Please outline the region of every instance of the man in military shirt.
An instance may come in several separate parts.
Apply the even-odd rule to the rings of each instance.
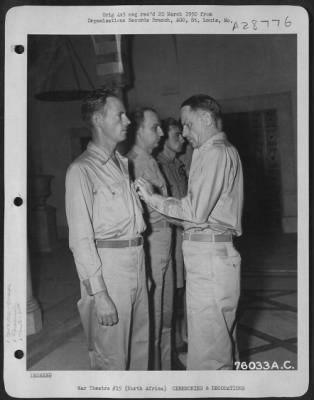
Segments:
[[[156,211],[147,206],[146,213],[148,227],[147,236],[147,252],[149,268],[149,272],[152,283],[152,306],[151,311],[152,315],[153,351],[153,355],[151,367],[156,370],[171,370],[171,348],[173,301],[173,277],[171,253],[172,231],[167,219]],[[135,137],[135,144],[128,154],[133,172],[135,178],[144,177],[154,188],[159,193],[164,196],[168,195],[165,179],[160,171],[157,163],[152,154],[153,150],[158,146],[160,139],[163,135],[158,115],[155,110],[148,108],[143,108],[135,111],[132,118],[133,130]]]
[[[162,140],[162,148],[157,157],[157,161],[166,181],[169,195],[179,199],[185,196],[187,192],[187,176],[184,163],[178,157],[183,151],[185,141],[182,135],[182,129],[179,122],[175,119],[170,117],[162,121],[162,129],[164,133]],[[182,224],[176,224],[173,230],[173,260],[175,275],[175,280],[176,286],[175,297],[174,316],[176,324],[175,329],[175,339],[176,349],[181,350],[186,348],[185,340],[187,340],[186,321],[186,312],[184,291],[185,285],[185,276],[182,249],[182,237],[183,231]]]
[[[187,276],[186,281],[188,328],[188,344],[187,369],[200,370],[234,369],[234,365],[236,312],[240,293],[240,271],[241,257],[233,245],[232,237],[241,235],[242,231],[241,223],[243,200],[243,178],[241,162],[237,150],[230,144],[221,128],[221,110],[219,104],[208,95],[199,94],[188,98],[181,106],[181,121],[183,125],[183,135],[192,145],[194,149],[189,177],[187,195],[181,199],[169,198],[152,193],[152,189],[142,177],[135,182],[138,191],[147,204],[165,215],[182,220],[184,224],[183,252]]]
[[[81,285],[81,298],[77,304],[86,336],[92,369],[111,370],[148,370],[149,330],[148,302],[142,233],[146,227],[143,219],[141,203],[130,181],[128,169],[128,160],[120,155],[116,150],[117,144],[125,140],[129,121],[123,104],[114,92],[109,90],[96,90],[89,95],[83,104],[82,111],[92,130],[92,139],[87,148],[69,167],[66,176],[66,212],[69,229],[69,244],[73,253]]]

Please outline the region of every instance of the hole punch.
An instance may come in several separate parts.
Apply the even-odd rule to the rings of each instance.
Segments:
[[[14,50],[17,54],[23,54],[24,52],[24,46],[22,45],[15,45]]]
[[[24,352],[21,350],[16,350],[14,354],[15,358],[20,359],[22,359],[24,356]]]
[[[16,197],[14,200],[14,204],[17,206],[21,206],[23,203],[23,199],[20,197]]]

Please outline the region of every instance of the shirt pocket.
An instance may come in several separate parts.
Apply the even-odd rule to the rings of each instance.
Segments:
[[[126,198],[126,194],[122,184],[120,183],[114,183],[109,186],[102,186],[97,189],[95,193],[94,204],[95,213],[94,214],[94,218],[97,218],[96,224],[107,227],[117,226],[127,217],[128,213]]]

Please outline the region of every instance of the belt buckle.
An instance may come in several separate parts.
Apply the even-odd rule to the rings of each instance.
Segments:
[[[132,239],[129,239],[128,242],[128,247],[132,247]]]
[[[224,241],[219,239],[221,239],[221,236],[223,236],[223,234],[219,234],[215,235],[213,233],[213,242],[218,243],[216,242],[220,242]],[[216,239],[217,237],[217,241]]]

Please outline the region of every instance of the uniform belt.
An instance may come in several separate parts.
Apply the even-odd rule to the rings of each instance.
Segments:
[[[106,240],[98,239],[95,241],[96,245],[96,247],[101,248],[123,248],[141,246],[143,243],[143,238],[144,237],[140,236],[132,239],[111,240]]]
[[[170,227],[170,225],[167,221],[163,220],[164,221],[161,221],[151,224],[151,226],[153,230],[162,228],[166,228]]]
[[[204,242],[232,242],[232,235],[230,234],[220,234],[222,235],[207,234],[191,233],[185,232],[183,235],[183,239],[186,240]]]

